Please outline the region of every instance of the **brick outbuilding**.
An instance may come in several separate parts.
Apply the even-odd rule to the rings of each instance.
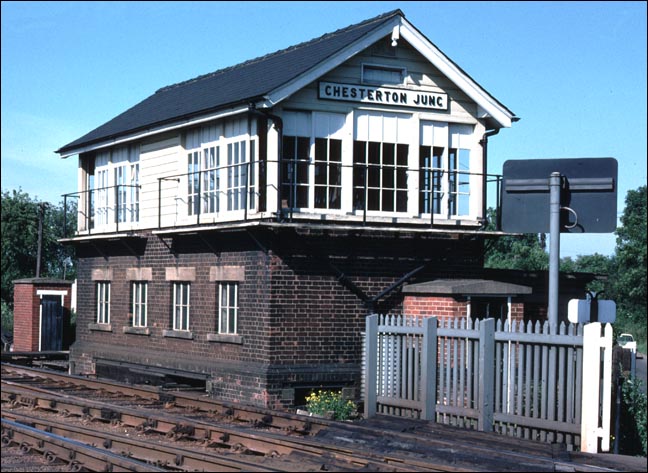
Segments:
[[[14,351],[38,351],[63,350],[67,349],[70,343],[70,322],[72,298],[72,281],[46,278],[27,278],[13,281],[14,285]]]

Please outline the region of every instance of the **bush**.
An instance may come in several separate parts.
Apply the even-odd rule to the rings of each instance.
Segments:
[[[621,425],[622,431],[620,436],[621,440],[619,452],[626,455],[647,456],[647,399],[646,394],[642,392],[641,386],[642,381],[635,378],[629,378],[623,383],[622,392],[622,408]]]
[[[4,301],[1,301],[1,318],[2,332],[11,335],[13,332],[13,311],[9,304]]]
[[[336,420],[348,420],[356,413],[356,406],[354,402],[350,400],[343,400],[341,391],[337,392],[319,390],[317,393],[313,392],[306,398],[308,411],[314,414],[325,416],[330,416]]]

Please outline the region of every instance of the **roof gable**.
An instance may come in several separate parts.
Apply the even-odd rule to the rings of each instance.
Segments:
[[[159,89],[152,95],[111,120],[56,151],[64,157],[116,143],[120,138],[124,141],[148,132],[153,133],[174,125],[183,126],[217,111],[238,108],[243,111],[252,101],[260,108],[268,108],[279,102],[390,33],[402,36],[481,106],[489,116],[493,117],[500,127],[509,126],[514,115],[479,86],[407,21],[400,10],[395,10],[357,24],[324,35],[318,38],[230,67],[186,81]]]

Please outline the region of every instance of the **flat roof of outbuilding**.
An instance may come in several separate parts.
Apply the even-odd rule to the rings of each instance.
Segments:
[[[479,295],[493,295],[510,296],[533,293],[531,287],[498,281],[482,279],[439,279],[431,281],[407,285],[401,290],[405,294],[426,294]]]

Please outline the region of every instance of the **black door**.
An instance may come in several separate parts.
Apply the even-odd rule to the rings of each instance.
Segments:
[[[63,309],[61,301],[61,296],[55,295],[43,295],[41,301],[41,312],[42,316],[41,333],[41,351],[60,351],[62,348],[63,322]]]

